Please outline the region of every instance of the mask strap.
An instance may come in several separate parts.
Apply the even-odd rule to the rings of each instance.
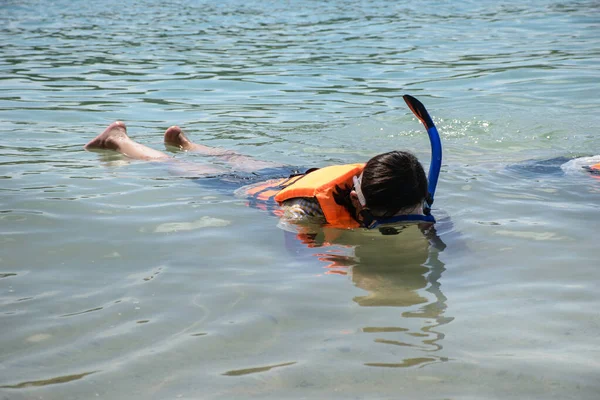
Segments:
[[[362,192],[361,188],[361,184],[362,174],[359,176],[355,176],[353,177],[354,189],[357,195],[359,201],[362,207],[366,207],[366,200]]]

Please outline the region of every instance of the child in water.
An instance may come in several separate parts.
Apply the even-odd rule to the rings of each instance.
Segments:
[[[423,167],[414,155],[405,151],[392,151],[375,156],[366,163],[339,165],[309,170],[304,173],[285,176],[246,186],[240,190],[253,202],[276,202],[284,211],[287,218],[296,219],[308,218],[317,219],[332,226],[349,228],[362,227],[372,228],[379,225],[400,222],[416,222],[431,225],[436,221],[429,213],[441,160],[441,148],[438,143],[439,153],[433,187],[429,185]],[[274,171],[281,170],[283,166],[254,159],[235,152],[194,143],[186,137],[179,127],[173,126],[166,130],[164,137],[165,144],[219,158],[232,165],[235,171],[250,172],[256,175],[272,176]],[[172,160],[167,154],[138,143],[128,137],[124,123],[118,121],[109,125],[102,133],[85,145],[85,150],[104,149],[116,151],[132,159],[159,161]],[[422,104],[410,96],[405,96],[406,103],[425,125],[431,138],[430,126],[436,129]],[[201,166],[195,169],[196,174],[205,176],[226,175],[231,173],[215,166]]]
[[[306,217],[321,219],[329,224],[355,228],[371,219],[384,219],[396,216],[413,216],[420,222],[425,221],[423,206],[427,193],[427,180],[423,167],[414,155],[405,151],[392,151],[372,157],[366,164],[354,164],[326,167],[303,174],[250,185],[245,188],[249,198],[260,201],[269,201],[273,198],[264,196],[265,191],[276,194],[275,199],[287,214],[295,219]],[[155,161],[167,161],[171,159],[168,155],[133,141],[127,134],[125,124],[119,121],[111,124],[97,137],[84,146],[86,150],[105,149],[116,151],[130,158]],[[187,150],[218,157],[231,164],[238,171],[260,173],[281,166],[276,164],[261,161],[227,150],[201,145],[190,141],[177,125],[167,129],[164,136],[165,144]],[[200,175],[213,176],[227,172],[213,166],[198,166],[195,172]]]

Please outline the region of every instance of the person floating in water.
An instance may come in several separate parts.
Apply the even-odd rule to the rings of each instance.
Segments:
[[[277,178],[245,186],[241,190],[251,202],[275,203],[295,219],[307,217],[316,218],[331,226],[347,228],[365,227],[369,228],[398,223],[414,222],[430,226],[436,222],[430,211],[441,164],[441,141],[431,118],[422,103],[407,94],[404,99],[413,112],[427,128],[432,148],[432,161],[429,172],[429,182],[422,166],[414,155],[405,151],[391,151],[375,156],[365,163],[338,165],[311,169],[303,173],[281,175]],[[179,127],[173,126],[166,130],[164,137],[165,144],[178,147],[182,150],[197,152],[224,160],[238,171],[252,173],[256,176],[273,176],[273,171],[281,171],[282,165],[257,160],[235,152],[194,143],[186,137]],[[144,160],[163,161],[172,160],[168,155],[136,142],[128,137],[124,123],[118,121],[109,125],[102,133],[85,145],[85,150],[104,149],[116,151],[130,158]],[[198,175],[211,176],[226,175],[225,171],[219,167],[202,165],[194,170]]]
[[[587,170],[591,173],[596,175],[600,175],[600,163],[595,164],[590,166],[584,166],[583,168]]]

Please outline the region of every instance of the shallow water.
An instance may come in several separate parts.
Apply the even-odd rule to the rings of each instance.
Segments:
[[[489,1],[396,3],[385,1],[288,1],[162,2],[152,0],[131,2],[3,1],[1,5],[0,188],[0,399],[160,399],[439,398],[458,399],[551,398],[596,399],[600,391],[599,252],[593,240],[600,217],[600,181],[577,168],[541,170],[529,161],[598,155],[600,61],[600,9],[596,1]],[[429,163],[427,135],[400,98],[406,92],[420,99],[431,113],[444,141],[444,164],[435,204],[440,242],[432,243],[410,228],[395,236],[321,229],[316,237],[294,235],[273,216],[245,206],[243,200],[195,183],[163,164],[129,161],[115,154],[85,152],[81,147],[114,120],[125,120],[132,138],[161,150],[163,129],[178,123],[195,140],[277,162],[308,167],[360,161],[392,148],[407,148]],[[214,162],[196,154],[173,152],[173,157],[186,163]]]

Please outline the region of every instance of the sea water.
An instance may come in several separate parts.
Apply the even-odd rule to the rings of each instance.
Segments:
[[[600,119],[600,7],[597,1],[346,1],[115,1],[93,2],[9,0],[0,3],[0,324],[0,398],[5,399],[500,399],[597,399],[600,395],[600,253],[596,240],[600,214],[600,182],[571,159],[597,156]],[[189,165],[218,162],[201,155],[164,149],[162,132],[177,123],[195,141],[283,164],[311,167],[362,161],[390,149],[409,149],[428,167],[429,145],[424,128],[403,103],[402,94],[412,94],[425,104],[440,131],[445,156],[433,210],[439,221],[436,235],[427,238],[409,228],[396,235],[322,228],[297,232],[267,212],[245,206],[244,200],[203,185],[163,163],[135,162],[110,152],[88,153],[81,147],[114,120],[124,120],[132,138]]]

